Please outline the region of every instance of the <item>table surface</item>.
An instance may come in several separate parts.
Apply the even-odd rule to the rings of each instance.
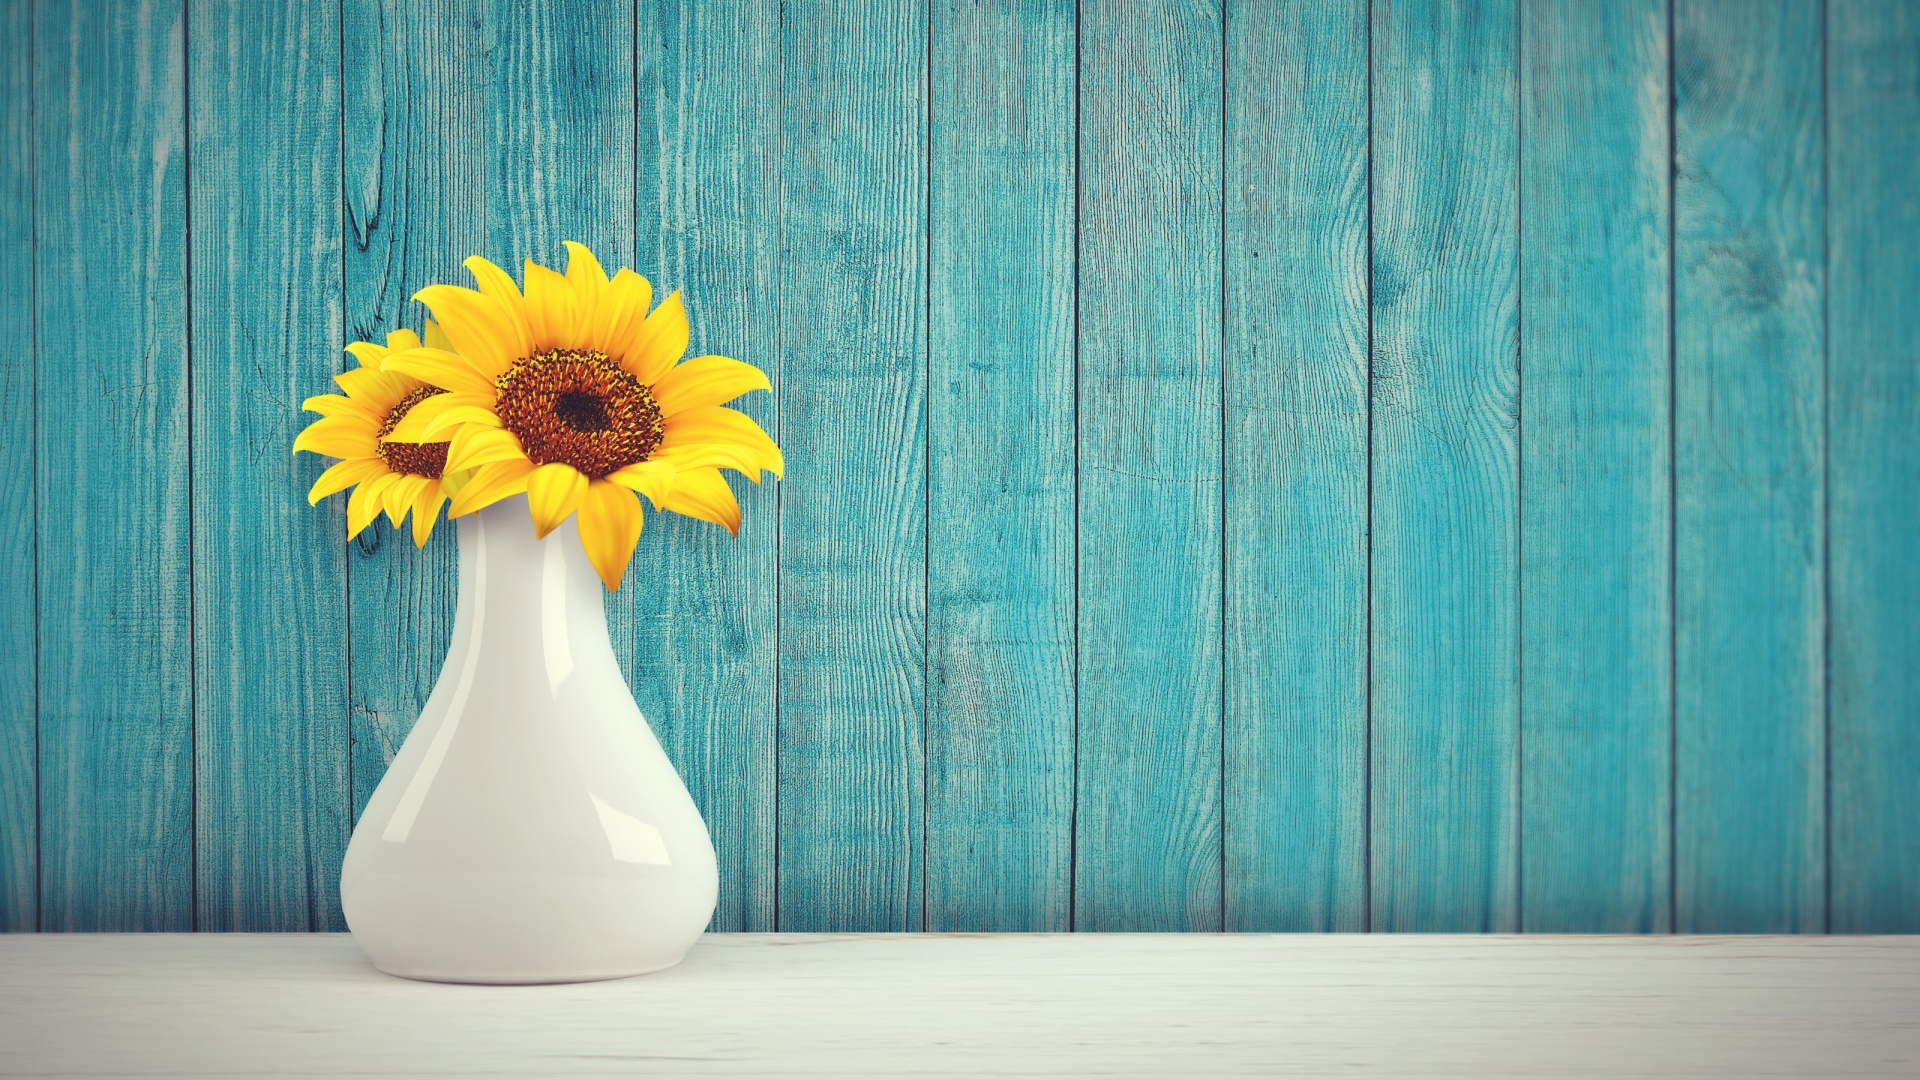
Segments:
[[[609,983],[507,988],[424,984],[381,975],[345,935],[0,935],[0,1076],[495,1077],[635,1076],[1103,1076],[1920,1076],[1920,938],[1123,935],[785,935],[707,935],[677,969]]]

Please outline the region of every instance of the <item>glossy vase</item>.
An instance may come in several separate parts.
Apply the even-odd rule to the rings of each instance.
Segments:
[[[380,970],[406,978],[465,983],[553,983],[618,978],[670,967],[681,959],[711,918],[718,877],[710,837],[689,793],[639,711],[615,661],[605,620],[602,588],[581,547],[574,520],[537,541],[524,495],[458,520],[459,589],[452,645],[426,706],[354,828],[341,876],[342,905],[351,932]]]

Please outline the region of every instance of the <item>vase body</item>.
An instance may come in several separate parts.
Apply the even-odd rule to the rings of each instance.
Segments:
[[[682,958],[711,918],[717,891],[716,863],[708,832],[687,790],[636,706],[616,663],[605,621],[602,587],[583,553],[573,519],[537,541],[524,495],[458,519],[459,589],[452,645],[429,700],[354,828],[341,874],[342,909],[354,937],[382,971],[409,978],[469,983],[552,983],[617,978],[670,967]]]

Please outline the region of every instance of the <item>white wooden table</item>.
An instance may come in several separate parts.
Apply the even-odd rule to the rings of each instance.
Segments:
[[[1619,938],[1336,936],[708,935],[678,969],[624,981],[568,986],[501,988],[418,984],[377,974],[346,936],[0,935],[0,1076],[193,1077],[918,1076],[1743,1076],[1920,1076],[1920,938]]]

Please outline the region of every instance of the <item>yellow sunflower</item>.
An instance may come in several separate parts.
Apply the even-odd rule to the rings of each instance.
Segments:
[[[294,443],[294,452],[306,451],[343,459],[323,472],[309,492],[309,504],[353,486],[348,505],[348,538],[354,538],[384,510],[396,529],[410,512],[413,517],[413,539],[423,548],[450,493],[444,479],[448,442],[401,442],[386,438],[420,402],[445,392],[406,374],[383,369],[383,361],[392,354],[422,349],[421,339],[408,329],[388,334],[386,347],[358,341],[346,347],[360,366],[334,377],[345,393],[313,396],[302,407],[323,417],[303,430]],[[437,328],[429,321],[428,339],[438,339]]]
[[[764,373],[750,364],[717,355],[681,361],[690,337],[686,314],[677,291],[649,313],[653,291],[647,280],[627,268],[609,278],[588,248],[570,241],[566,274],[527,261],[523,290],[501,269],[477,255],[465,261],[479,289],[432,285],[415,296],[430,309],[451,347],[396,350],[385,358],[384,371],[404,374],[446,391],[419,402],[384,438],[426,445],[448,439],[445,468],[474,471],[453,499],[450,516],[463,515],[525,491],[538,537],[544,537],[577,511],[584,550],[609,591],[618,588],[643,526],[638,492],[662,509],[716,523],[737,535],[741,511],[719,468],[730,468],[759,483],[761,470],[780,476],[784,461],[775,443],[751,418],[723,404],[749,391],[772,389]]]

